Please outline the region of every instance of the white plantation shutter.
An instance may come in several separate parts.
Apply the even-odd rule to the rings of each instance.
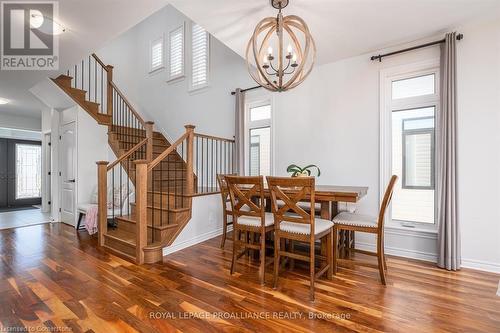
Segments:
[[[170,46],[169,55],[169,75],[170,79],[174,79],[184,75],[184,26],[182,26],[170,32],[169,40]]]
[[[153,71],[163,67],[163,40],[164,39],[160,38],[151,43],[151,66],[150,70]]]
[[[191,89],[195,89],[203,87],[208,84],[208,75],[209,53],[209,37],[207,31],[197,24],[192,24],[192,62],[191,85]]]

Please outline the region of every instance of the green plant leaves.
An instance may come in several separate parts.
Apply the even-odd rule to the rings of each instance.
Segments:
[[[307,173],[309,177],[310,175],[311,177],[311,168],[315,168],[317,172],[317,174],[318,178],[321,174],[319,167],[313,164],[308,165],[302,168],[295,164],[292,164],[287,167],[287,172],[292,173],[292,177],[294,177],[298,175],[298,174]]]

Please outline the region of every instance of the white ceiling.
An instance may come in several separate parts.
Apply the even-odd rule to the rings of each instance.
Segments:
[[[317,45],[318,63],[322,64],[419,39],[445,32],[461,23],[486,15],[500,14],[500,0],[290,0],[289,6],[284,9],[284,15],[296,14],[300,16],[307,22]],[[246,48],[246,44],[258,22],[266,16],[276,16],[277,11],[271,7],[269,0],[170,0],[172,4],[187,16],[201,25],[236,52],[243,56]]]
[[[167,0],[149,0],[145,1],[131,0],[65,0],[59,2],[59,20],[68,30],[60,36],[60,71],[55,72],[45,71],[0,71],[0,97],[8,99],[12,102],[5,105],[0,105],[0,113],[22,116],[40,117],[40,112],[42,105],[28,90],[37,83],[49,77],[54,77],[112,39],[133,26],[167,4]]]

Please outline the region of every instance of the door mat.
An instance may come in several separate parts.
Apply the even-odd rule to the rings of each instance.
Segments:
[[[39,209],[39,208],[32,206],[25,206],[21,207],[16,207],[0,208],[0,213],[5,212],[19,211],[26,210]]]

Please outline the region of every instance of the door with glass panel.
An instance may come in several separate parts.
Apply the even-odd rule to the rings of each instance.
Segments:
[[[12,140],[8,139],[7,143],[6,166],[7,164],[6,191],[7,201],[6,206],[10,207],[35,205],[41,203],[41,143],[37,141]]]

